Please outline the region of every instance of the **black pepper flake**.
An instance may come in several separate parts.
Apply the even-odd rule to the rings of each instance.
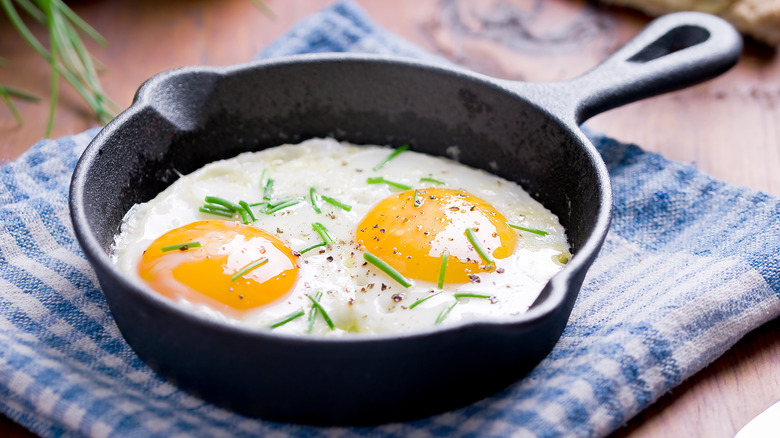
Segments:
[[[489,302],[492,304],[496,304],[498,301],[497,297],[493,296],[492,296],[489,298]]]
[[[325,259],[329,262],[333,262],[334,259],[333,256],[329,256]]]
[[[385,229],[381,229],[379,230],[381,233],[385,233],[387,231]]]
[[[502,274],[506,271],[505,270],[504,268],[497,268],[496,271],[497,273]]]
[[[402,293],[397,293],[399,294],[394,294],[392,297],[393,301],[397,303],[403,300],[404,298],[404,294]]]
[[[480,283],[480,281],[481,281],[479,276],[475,274],[468,274],[469,279],[471,283]]]
[[[386,284],[382,283],[381,288],[382,291],[384,291],[389,287]]]
[[[239,297],[238,295],[239,299],[243,299],[243,295],[239,295]]]

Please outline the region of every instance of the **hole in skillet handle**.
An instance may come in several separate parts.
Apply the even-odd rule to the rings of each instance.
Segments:
[[[671,30],[643,49],[628,59],[629,62],[635,62],[639,63],[651,61],[701,43],[707,40],[710,36],[710,32],[706,29],[696,26],[689,25],[676,28]]]

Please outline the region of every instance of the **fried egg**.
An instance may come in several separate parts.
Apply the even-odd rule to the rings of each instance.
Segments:
[[[230,324],[283,333],[322,336],[406,332],[478,320],[507,320],[526,312],[551,276],[560,271],[571,256],[564,230],[556,217],[515,183],[446,158],[435,157],[400,148],[352,145],[329,139],[312,139],[297,145],[285,145],[214,162],[176,181],[151,201],[133,206],[124,218],[112,248],[112,258],[120,270],[188,310]]]

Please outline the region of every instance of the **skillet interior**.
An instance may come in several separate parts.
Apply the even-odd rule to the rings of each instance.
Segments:
[[[74,225],[87,255],[96,269],[114,317],[126,339],[142,358],[163,375],[207,399],[239,411],[278,420],[327,424],[364,424],[409,419],[457,407],[490,394],[521,377],[549,352],[563,329],[586,270],[606,232],[604,208],[609,210],[609,189],[600,178],[592,147],[586,146],[580,133],[488,78],[441,68],[381,59],[301,57],[294,62],[287,60],[224,69],[182,69],[153,78],[139,90],[135,104],[102,131],[89,147],[73,178],[72,197]],[[147,201],[175,180],[178,172],[186,174],[211,161],[313,137],[332,137],[359,144],[409,144],[419,152],[447,156],[447,147],[457,146],[459,161],[518,182],[561,218],[575,254],[572,264],[543,293],[538,308],[546,309],[512,324],[476,324],[413,335],[337,340],[287,338],[225,327],[182,312],[134,282],[122,277],[109,261],[106,254],[125,212],[135,203]]]

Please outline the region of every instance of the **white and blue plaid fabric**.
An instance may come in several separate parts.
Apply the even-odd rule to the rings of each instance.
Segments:
[[[96,131],[38,143],[20,158],[0,167],[0,411],[42,436],[227,436],[509,436],[602,436],[610,433],[673,387],[711,362],[749,331],[780,314],[780,203],[777,198],[720,182],[691,167],[593,133],[588,133],[608,164],[615,191],[614,221],[603,250],[589,273],[565,331],[553,351],[531,374],[502,392],[464,408],[414,422],[366,428],[319,428],[270,422],[243,417],[193,398],[154,374],[125,343],[113,321],[93,273],[73,235],[68,209],[68,184],[77,159]],[[432,58],[428,54],[378,27],[358,8],[347,0],[305,20],[265,51],[262,56],[331,51],[366,51]]]

